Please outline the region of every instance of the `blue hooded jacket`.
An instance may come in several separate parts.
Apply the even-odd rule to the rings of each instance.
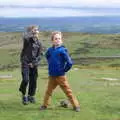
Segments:
[[[50,77],[51,76],[61,76],[65,75],[65,72],[69,71],[72,66],[72,64],[73,64],[71,59],[68,53],[66,48],[64,46],[54,47],[55,46],[51,47],[47,50],[46,54],[46,58],[48,62],[48,68]]]

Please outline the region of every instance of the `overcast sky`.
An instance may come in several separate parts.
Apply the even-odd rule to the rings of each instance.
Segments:
[[[115,15],[119,15],[120,17],[120,0],[0,0],[0,17],[52,17],[77,16],[98,16]]]

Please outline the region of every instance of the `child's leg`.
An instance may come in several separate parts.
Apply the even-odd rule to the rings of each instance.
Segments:
[[[30,81],[29,82],[29,88],[28,95],[30,96],[34,96],[36,91],[37,81],[38,74],[37,67],[33,67],[35,68],[30,68],[29,77]]]
[[[78,107],[79,105],[79,103],[77,99],[72,95],[72,91],[68,83],[66,76],[59,76],[58,78],[57,76],[57,81],[61,88],[67,96],[68,97],[70,101],[73,106],[74,107]]]
[[[49,100],[52,95],[53,90],[57,87],[56,77],[51,77],[50,75],[48,85],[45,95],[44,100],[44,104],[43,105],[47,107],[49,103]]]
[[[20,86],[19,91],[21,91],[24,96],[26,93],[26,88],[28,84],[29,80],[29,67],[27,66],[22,66],[22,81]]]

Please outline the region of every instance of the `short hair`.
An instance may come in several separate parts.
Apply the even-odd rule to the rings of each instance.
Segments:
[[[33,29],[38,28],[40,28],[36,25],[30,25],[32,26],[28,26],[26,30],[28,31],[26,32],[31,32]]]
[[[62,38],[63,36],[63,34],[59,31],[53,31],[51,35],[51,40],[53,40],[54,36],[57,34],[61,35]]]
[[[39,29],[37,33],[35,30],[36,29],[40,28],[36,25],[32,25],[27,27],[25,32],[23,34],[23,38],[29,39],[27,38],[33,37],[33,33],[36,32],[37,39],[38,37]]]

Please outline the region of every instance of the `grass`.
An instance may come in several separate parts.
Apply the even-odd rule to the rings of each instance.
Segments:
[[[71,107],[67,109],[59,107],[60,101],[67,98],[66,97],[59,87],[55,91],[52,97],[51,105],[49,106],[48,110],[44,111],[39,111],[39,108],[43,101],[44,94],[47,84],[48,79],[47,76],[47,67],[41,65],[46,62],[44,57],[39,68],[39,74],[37,92],[36,96],[37,102],[36,104],[30,104],[27,106],[22,105],[21,100],[21,96],[18,90],[21,80],[21,75],[19,58],[20,52],[22,48],[22,33],[16,32],[13,33],[0,33],[0,76],[10,75],[13,78],[0,78],[0,120],[24,120],[22,119],[29,120],[120,120],[120,87],[120,60],[115,58],[111,59],[99,59],[94,58],[90,59],[89,57],[96,57],[119,56],[120,40],[119,42],[120,34],[100,34],[78,33],[64,33],[64,45],[68,48],[71,55],[74,60],[75,64],[72,69],[67,75],[72,89],[74,94],[78,99],[81,105],[81,111],[78,113],[74,112]],[[40,38],[46,48],[50,46],[50,32],[43,32],[40,34]],[[103,78],[111,78],[117,80],[110,81]],[[80,58],[84,57],[84,59]]]
[[[31,104],[25,106],[21,104],[21,96],[18,90],[21,79],[20,70],[16,69],[12,71],[2,71],[1,70],[0,75],[12,75],[13,77],[10,81],[10,79],[6,80],[0,79],[0,120],[14,120],[12,119],[21,120],[23,119],[28,120],[67,120],[65,119],[74,120],[106,120],[119,120],[120,118],[120,99],[119,101],[120,95],[119,93],[120,89],[120,77],[119,75],[120,69],[108,68],[110,69],[104,68],[79,68],[79,66],[74,66],[73,68],[67,75],[69,79],[69,82],[73,91],[74,95],[76,95],[81,105],[81,112],[77,113],[73,111],[71,107],[67,109],[59,107],[60,101],[66,98],[64,94],[59,87],[57,88],[53,94],[51,104],[48,109],[49,110],[43,111],[39,111],[39,108],[43,101],[43,98],[45,90],[47,83],[47,71],[46,67],[39,68],[38,88],[36,96],[37,102],[35,105]],[[107,81],[102,79],[103,77],[106,78],[116,78],[119,80],[115,81]]]
[[[86,57],[84,58],[91,57],[98,57],[105,56],[103,57],[112,56],[120,56],[119,51],[120,47],[120,43],[119,38],[120,38],[120,34],[98,34],[80,33],[74,33],[64,32],[64,39],[63,37],[64,44],[68,49],[72,57],[77,64],[86,64],[86,61],[87,59],[81,61],[81,59],[79,58]],[[22,33],[18,32],[8,33],[2,33],[1,31],[0,36],[0,55],[2,56],[0,60],[0,65],[1,69],[5,69],[10,66],[17,67],[19,67],[19,60],[20,54],[22,47],[23,42],[22,37]],[[47,48],[51,46],[50,37],[50,33],[48,32],[41,32],[39,35],[40,39],[45,47]],[[92,64],[97,62],[99,61],[100,63],[100,60],[97,61],[92,59]],[[91,62],[87,61],[87,65],[90,64],[91,64]],[[44,58],[42,61],[43,65],[45,62]],[[104,62],[104,60],[101,61]]]

